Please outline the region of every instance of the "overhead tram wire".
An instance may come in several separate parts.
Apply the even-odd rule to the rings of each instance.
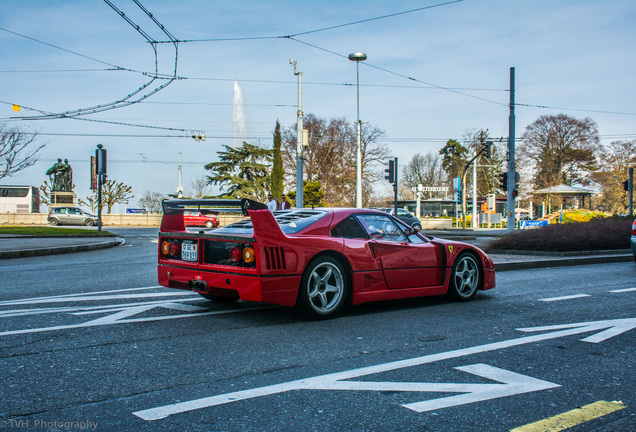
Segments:
[[[123,98],[112,102],[74,110],[67,111],[59,113],[47,113],[41,110],[33,109],[33,110],[42,114],[41,116],[22,117],[21,120],[51,119],[60,118],[71,118],[78,119],[82,116],[114,109],[138,103],[165,88],[177,79],[178,49],[178,44],[176,38],[169,33],[138,0],[134,0],[138,7],[151,18],[156,25],[169,37],[175,48],[175,61],[174,70],[172,75],[160,76],[158,66],[158,57],[156,41],[149,36],[140,26],[136,24],[112,3],[108,0],[103,0],[151,44],[154,53],[155,63],[155,70],[154,74],[142,73],[150,78],[150,80]],[[120,69],[117,66],[97,59],[72,52],[74,54]],[[168,80],[165,83],[151,87],[157,79],[164,80]],[[138,95],[147,89],[151,89],[139,96]],[[62,48],[54,46],[65,51],[71,52]],[[53,45],[40,41],[37,41],[52,46]],[[133,99],[136,95],[137,99]]]
[[[235,41],[255,40],[282,39],[291,38],[297,36],[321,32],[364,23],[416,12],[462,2],[464,0],[453,0],[437,4],[404,11],[398,12],[376,17],[350,22],[311,30],[287,35],[264,36],[244,37],[221,38],[189,39],[179,40],[176,42],[183,43],[212,42]],[[156,41],[156,43],[172,43],[172,41]]]

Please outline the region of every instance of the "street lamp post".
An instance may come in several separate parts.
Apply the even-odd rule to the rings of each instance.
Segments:
[[[362,208],[362,167],[361,144],[361,128],[359,104],[359,62],[367,59],[367,54],[360,52],[349,54],[349,60],[356,62],[356,75],[357,105],[357,159],[356,182],[356,208]]]
[[[302,99],[302,72],[297,71],[297,63],[295,59],[290,59],[290,64],[293,64],[294,68],[294,73],[298,78],[298,99],[297,122],[297,140],[296,163],[296,207],[300,208],[304,207],[303,196],[303,190],[304,186],[303,177],[303,145],[308,144],[303,142],[303,122]]]

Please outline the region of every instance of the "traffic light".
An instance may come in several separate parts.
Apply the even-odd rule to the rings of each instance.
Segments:
[[[395,161],[393,160],[389,160],[389,167],[384,171],[388,173],[385,177],[390,183],[394,183],[395,181]]]
[[[484,155],[487,159],[491,159],[492,157],[492,147],[493,143],[492,141],[488,141],[484,143]]]
[[[504,172],[499,174],[499,189],[501,189],[503,191],[507,191],[508,189],[508,173],[506,172]]]
[[[629,191],[629,180],[626,180],[622,182],[623,188],[625,191]]]
[[[515,188],[512,192],[512,194],[513,198],[517,198],[518,194],[518,190],[516,189]]]
[[[205,134],[201,134],[199,135],[192,135],[192,138],[196,140],[197,141],[205,141]]]

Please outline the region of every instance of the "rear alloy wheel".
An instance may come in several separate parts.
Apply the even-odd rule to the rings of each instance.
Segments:
[[[86,219],[85,224],[87,226],[93,226],[94,224],[94,220],[90,219]]]
[[[480,285],[480,267],[475,256],[469,253],[464,253],[459,255],[454,264],[453,268],[448,292],[449,296],[459,301],[467,301],[472,299],[475,295]]]
[[[205,226],[209,229],[213,228],[214,225],[212,221],[206,221]]]
[[[57,226],[59,223],[58,219],[54,218],[50,219],[50,225],[55,226]]]
[[[341,310],[348,298],[349,283],[342,266],[336,259],[328,256],[324,256],[316,259],[311,262],[305,271],[301,280],[298,296],[297,308],[307,317],[313,319],[325,319],[333,317]]]

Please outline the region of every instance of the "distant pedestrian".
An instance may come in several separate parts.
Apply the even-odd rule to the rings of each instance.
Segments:
[[[268,196],[268,200],[266,203],[267,206],[269,210],[273,212],[273,211],[277,210],[277,206],[278,206],[277,202],[273,199],[273,195],[269,194]]]
[[[281,197],[280,209],[282,210],[289,209],[291,208],[291,204],[287,200],[286,195],[283,194]]]

